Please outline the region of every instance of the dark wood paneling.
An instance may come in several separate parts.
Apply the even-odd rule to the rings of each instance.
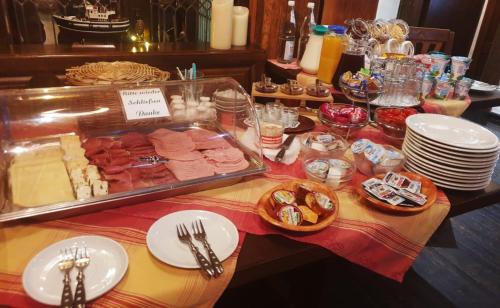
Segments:
[[[287,14],[287,1],[281,0],[268,0],[264,1],[260,0],[250,0],[250,42],[255,43],[267,51],[268,58],[276,58],[278,54],[278,39],[281,28]],[[296,0],[296,16],[297,30],[296,35],[299,36],[299,30],[306,13],[307,13],[307,2],[311,1],[316,3],[315,8],[315,15],[317,20],[320,20],[321,0]]]
[[[476,79],[495,84],[499,82],[500,76],[500,61],[499,57],[500,45],[499,47],[500,41],[499,35],[500,27],[498,18],[500,17],[500,1],[496,0],[489,0],[486,9],[484,17],[481,25],[481,29],[477,40],[473,55],[473,61],[469,70],[468,75]]]
[[[430,0],[429,5],[424,18],[419,26],[435,28],[449,29],[455,32],[455,42],[452,54],[457,55],[467,56],[473,39],[483,6],[484,0]]]
[[[10,26],[7,11],[8,13],[7,6],[7,0],[0,0],[0,44],[6,44],[11,43],[11,37],[9,34],[10,30]]]
[[[496,35],[492,43],[490,48],[490,52],[484,65],[481,76],[479,79],[486,82],[493,84],[500,84],[500,27],[497,27]]]
[[[378,5],[378,0],[365,0],[361,1],[345,0],[325,0],[323,7],[322,24],[344,24],[345,19],[357,18],[357,17],[365,19],[373,19],[375,18]]]
[[[418,26],[420,22],[421,15],[424,3],[424,0],[401,0],[400,3],[398,13],[398,18],[405,20],[410,26]]]

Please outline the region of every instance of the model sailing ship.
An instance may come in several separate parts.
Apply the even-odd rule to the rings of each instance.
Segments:
[[[85,13],[84,17],[53,15],[53,18],[56,24],[62,29],[79,32],[90,33],[101,33],[105,34],[126,32],[130,24],[129,19],[119,19],[109,18],[117,13],[113,10],[109,10],[105,7],[101,5],[94,5],[84,0]]]

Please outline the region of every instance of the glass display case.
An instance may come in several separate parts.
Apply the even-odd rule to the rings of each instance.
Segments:
[[[236,81],[230,78],[217,78],[147,84],[89,87],[67,87],[0,91],[0,134],[1,138],[0,167],[0,202],[1,206],[0,223],[33,217],[47,219],[93,211],[238,183],[245,176],[266,172],[262,157],[258,120],[250,97]]]

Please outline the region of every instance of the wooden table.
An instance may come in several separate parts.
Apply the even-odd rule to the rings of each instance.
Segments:
[[[319,246],[297,242],[281,236],[275,235],[260,236],[247,234],[246,239],[242,248],[238,261],[235,274],[229,286],[231,288],[275,274],[293,269],[309,263],[313,263],[328,258],[340,258],[327,250]],[[495,183],[491,183],[486,189],[473,192],[461,192],[449,190],[444,190],[451,203],[451,209],[448,217],[459,215],[479,208],[495,204],[500,200],[500,184]]]
[[[275,274],[293,269],[300,266],[328,258],[340,258],[322,247],[298,242],[276,235],[260,236],[249,234],[248,233],[239,257],[235,274],[229,286],[231,288]],[[500,200],[500,184],[496,183],[492,183],[485,189],[472,192],[464,192],[449,190],[444,190],[451,203],[451,208],[448,217],[459,215],[483,207],[495,204]],[[470,96],[473,100],[472,106],[476,102],[480,108],[489,108],[500,105],[500,93],[498,92],[488,95],[474,94]],[[268,62],[266,68],[267,74],[273,76],[273,81],[280,82],[280,80],[274,80],[273,73],[279,72],[274,65]],[[283,78],[292,78],[293,71],[289,72],[287,71]]]

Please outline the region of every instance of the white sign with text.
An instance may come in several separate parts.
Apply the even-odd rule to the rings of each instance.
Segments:
[[[162,91],[158,88],[150,88],[146,89],[133,89],[121,90],[119,91],[127,120],[138,120],[163,117],[169,117],[170,115],[165,98]]]

